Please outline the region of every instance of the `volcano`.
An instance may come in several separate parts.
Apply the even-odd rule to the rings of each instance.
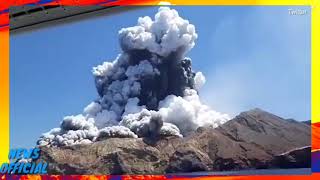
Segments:
[[[187,137],[182,137],[172,136],[153,138],[149,137],[139,138],[110,138],[87,145],[82,144],[78,145],[59,147],[54,147],[42,146],[41,153],[40,159],[49,163],[48,172],[51,174],[158,174],[187,172],[210,171],[222,171],[256,169],[285,168],[311,168],[311,127],[303,122],[291,121],[282,118],[260,109],[254,109],[242,113],[226,123],[216,128],[206,127],[201,127]]]

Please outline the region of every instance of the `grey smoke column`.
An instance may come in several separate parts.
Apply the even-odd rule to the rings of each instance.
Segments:
[[[176,10],[165,7],[160,7],[153,20],[149,16],[139,18],[136,26],[120,29],[119,34],[119,41],[122,51],[114,61],[107,61],[92,69],[99,97],[85,108],[82,114],[74,116],[68,116],[64,118],[59,128],[55,128],[41,136],[38,142],[39,146],[66,146],[76,144],[88,143],[114,137],[129,137],[133,138],[151,136],[184,136],[202,126],[216,127],[229,119],[228,115],[220,113],[201,103],[197,92],[205,82],[205,78],[201,72],[192,72],[191,59],[185,57],[186,53],[194,47],[197,36],[194,25],[190,24],[188,20],[181,18]]]
[[[139,105],[141,106],[145,105],[149,110],[157,110],[159,102],[169,95],[183,96],[184,90],[188,88],[194,89],[194,80],[195,74],[192,70],[191,65],[191,60],[187,58],[182,59],[181,55],[177,55],[181,52],[173,52],[167,57],[162,57],[145,49],[146,50],[131,50],[127,52],[128,56],[128,64],[121,67],[125,68],[128,66],[134,66],[139,65],[140,62],[147,59],[151,59],[152,57],[156,57],[158,61],[153,61],[149,63],[158,71],[154,74],[149,74],[142,77],[138,80],[136,82],[140,83],[140,94],[138,97],[140,100]],[[104,94],[110,86],[113,81],[106,81],[102,83],[96,83],[97,91],[102,98]],[[99,82],[100,77],[97,77],[96,82]],[[125,77],[119,79],[125,80]]]

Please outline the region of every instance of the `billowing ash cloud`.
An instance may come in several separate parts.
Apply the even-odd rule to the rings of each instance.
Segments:
[[[60,126],[42,135],[38,141],[39,146],[66,146],[76,144],[85,144],[113,137],[129,137],[133,138],[142,137],[177,136],[185,136],[199,127],[204,126],[216,127],[229,119],[228,115],[220,113],[201,103],[197,92],[205,82],[205,76],[200,72],[193,72],[191,66],[191,59],[185,57],[186,53],[194,47],[197,36],[194,25],[190,24],[188,20],[182,19],[176,10],[165,7],[160,7],[153,20],[149,17],[140,17],[136,26],[119,30],[119,39],[122,51],[113,62],[106,62],[92,69],[99,98],[84,108],[83,114],[65,117]]]

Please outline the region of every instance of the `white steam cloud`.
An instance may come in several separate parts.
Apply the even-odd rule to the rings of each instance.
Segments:
[[[77,144],[86,144],[114,137],[131,138],[169,136],[185,136],[199,127],[205,126],[216,127],[230,119],[228,115],[220,113],[201,103],[198,92],[205,82],[205,76],[200,72],[194,73],[191,68],[191,60],[185,57],[186,53],[194,47],[197,36],[194,25],[190,24],[188,20],[181,18],[176,10],[165,7],[160,7],[153,20],[149,16],[139,18],[136,26],[119,30],[119,40],[123,52],[113,62],[105,62],[101,65],[93,68],[93,74],[95,78],[96,87],[100,97],[86,107],[80,115],[65,117],[61,123],[60,128],[55,128],[41,136],[38,142],[38,146],[67,146]]]

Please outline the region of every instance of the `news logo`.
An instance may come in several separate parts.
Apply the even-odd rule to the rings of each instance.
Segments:
[[[40,154],[40,149],[36,148],[32,149],[11,149],[8,156],[9,162],[10,163],[3,163],[1,166],[0,173],[3,174],[47,174],[47,168],[48,164],[44,162],[38,162],[37,159],[39,158]]]

